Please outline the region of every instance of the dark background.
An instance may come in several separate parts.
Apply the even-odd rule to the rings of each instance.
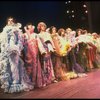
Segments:
[[[91,30],[99,33],[100,35],[100,1],[94,1],[90,2],[91,18],[92,26],[91,28],[93,28]]]
[[[94,32],[94,31],[99,33],[100,31],[100,2],[94,1],[87,1],[89,6],[87,6],[88,12],[90,13],[86,14],[84,13],[85,9],[81,6],[87,2],[83,1],[79,1],[81,2],[76,1],[72,1],[70,4],[66,5],[65,2],[67,1],[0,1],[0,31],[2,31],[2,28],[5,26],[6,22],[6,18],[10,16],[12,16],[19,22],[24,26],[29,22],[31,22],[37,27],[37,24],[41,21],[45,22],[47,25],[49,27],[53,25],[57,27],[57,29],[62,28],[62,27],[66,29],[68,27],[70,27],[75,30],[77,28],[82,28],[87,29],[92,32]],[[74,9],[75,13],[74,12],[75,18],[70,18],[68,14],[65,12],[69,9],[71,10]],[[37,28],[34,30],[37,32]]]

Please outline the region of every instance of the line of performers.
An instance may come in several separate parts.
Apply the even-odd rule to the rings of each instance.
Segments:
[[[60,82],[58,81],[68,80],[79,77],[83,77],[87,76],[87,72],[92,70],[94,68],[99,68],[100,66],[100,60],[99,62],[100,56],[100,36],[96,33],[88,33],[86,30],[78,29],[74,31],[70,28],[65,29],[61,28],[57,31],[56,27],[54,26],[49,27],[51,28],[47,28],[46,24],[43,22],[39,22],[37,26],[38,34],[34,32],[35,27],[32,23],[28,23],[24,28],[25,32],[23,32],[21,28],[23,26],[19,23],[15,22],[13,17],[9,17],[7,20],[7,23],[0,34],[0,85],[3,90],[4,88],[4,92],[9,93],[34,90],[34,88],[41,88],[46,86],[54,82]]]

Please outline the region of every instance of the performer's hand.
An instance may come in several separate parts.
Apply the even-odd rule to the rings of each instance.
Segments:
[[[24,30],[27,32],[28,31],[26,26],[25,25]]]

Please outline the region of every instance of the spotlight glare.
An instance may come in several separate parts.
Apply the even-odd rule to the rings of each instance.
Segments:
[[[88,13],[87,9],[85,12],[86,13]]]
[[[67,4],[67,2],[64,3]]]
[[[68,1],[68,3],[71,3],[71,1]]]
[[[67,13],[69,13],[69,10],[67,10]]]
[[[76,16],[72,15],[73,18]]]
[[[86,7],[85,3],[83,6],[84,7]]]
[[[74,10],[72,10],[72,13],[74,13]]]

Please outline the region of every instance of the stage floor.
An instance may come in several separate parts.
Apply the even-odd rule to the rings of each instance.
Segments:
[[[88,76],[86,77],[78,78],[65,81],[61,81],[57,83],[53,83],[43,88],[39,89],[35,89],[31,91],[27,92],[17,93],[11,94],[3,93],[3,90],[0,90],[0,98],[8,98],[6,99],[15,98],[13,99],[18,98],[18,99],[21,98],[19,99],[24,98],[45,98],[43,99],[49,98],[53,99],[53,98],[57,99],[56,98],[60,99],[58,98],[100,98],[100,69],[93,69],[92,71],[87,73]]]

